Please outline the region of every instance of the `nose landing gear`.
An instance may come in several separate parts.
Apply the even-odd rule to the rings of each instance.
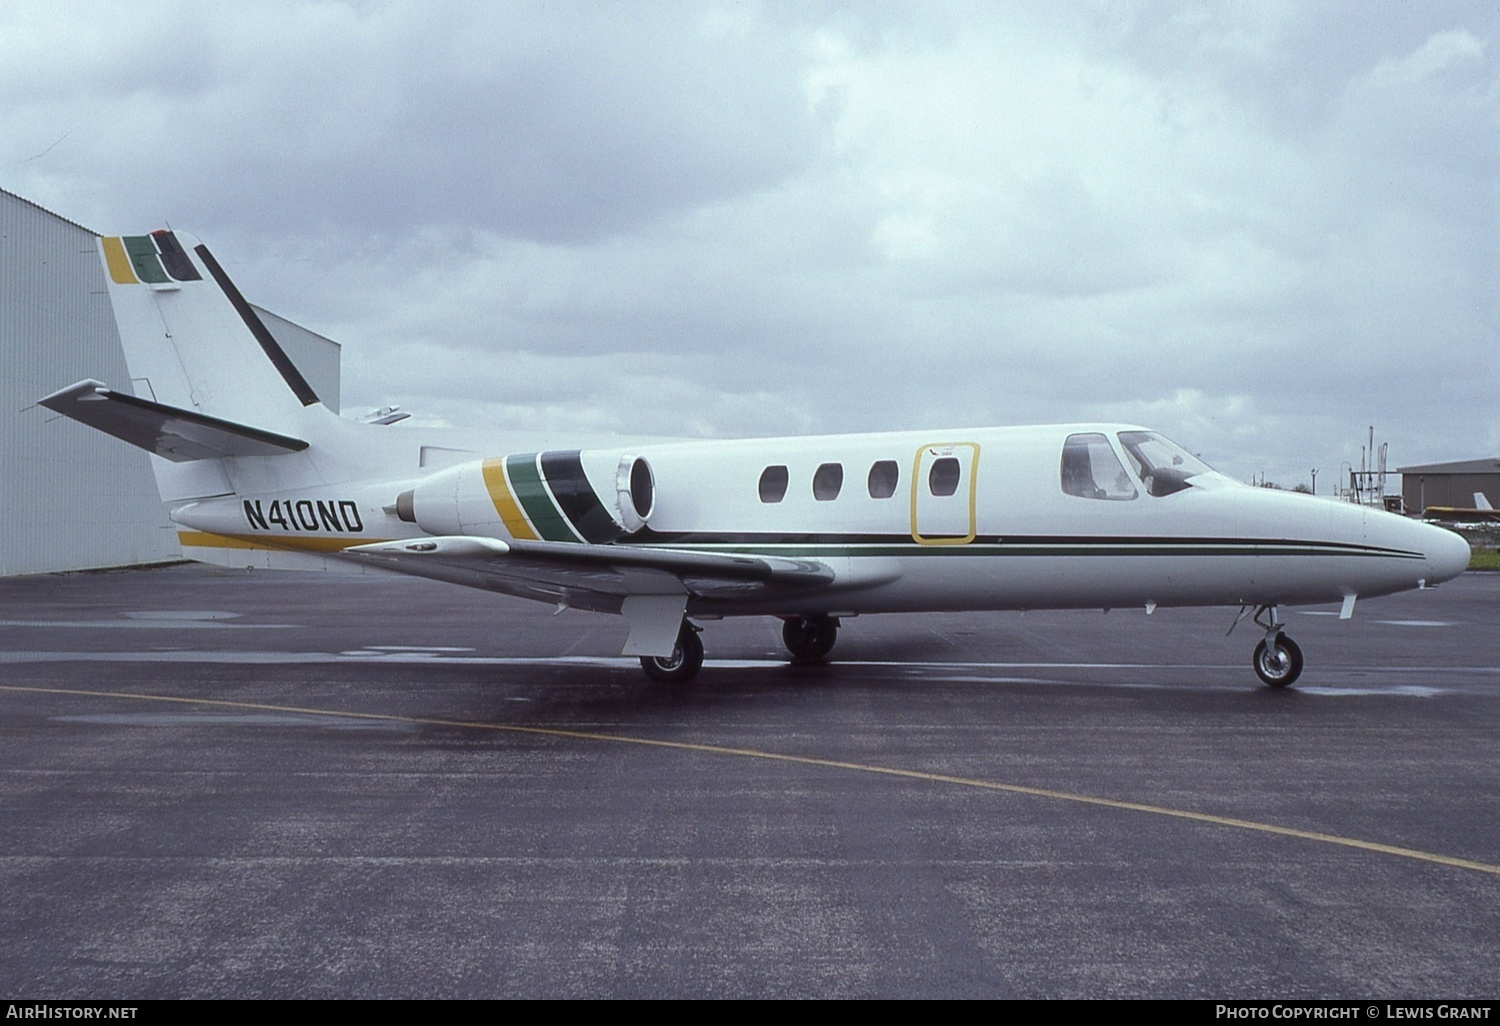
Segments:
[[[1255,623],[1266,631],[1265,638],[1257,644],[1252,657],[1252,665],[1259,678],[1268,686],[1279,689],[1287,687],[1297,680],[1303,668],[1303,656],[1299,646],[1285,634],[1275,605],[1264,605],[1257,608],[1253,618]]]

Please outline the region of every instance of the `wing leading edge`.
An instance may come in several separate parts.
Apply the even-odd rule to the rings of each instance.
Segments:
[[[708,553],[630,546],[511,540],[471,536],[436,536],[355,546],[342,550],[342,554],[404,573],[448,580],[453,573],[517,584],[532,598],[532,591],[582,593],[597,596],[610,612],[618,609],[618,600],[630,595],[663,591],[663,587],[641,587],[652,579],[672,590],[698,597],[716,597],[774,586],[825,586],[834,582],[834,570],[821,562],[759,555]],[[578,602],[581,607],[592,608],[596,603]]]
[[[396,572],[502,592],[571,607],[624,614],[632,627],[625,655],[670,655],[689,599],[759,596],[779,590],[795,591],[832,585],[834,570],[821,562],[758,555],[706,553],[629,546],[526,541],[469,536],[438,536],[349,547],[339,555]]]

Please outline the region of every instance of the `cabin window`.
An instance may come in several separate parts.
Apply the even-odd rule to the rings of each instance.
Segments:
[[[825,463],[818,467],[813,480],[813,491],[815,500],[828,501],[835,499],[839,495],[843,480],[843,469],[840,463]]]
[[[775,465],[764,468],[759,480],[759,498],[764,503],[780,503],[785,495],[789,482],[788,468],[784,465]]]
[[[1122,463],[1103,433],[1070,434],[1064,444],[1061,463],[1061,485],[1066,494],[1086,498],[1108,500],[1128,500],[1136,498],[1138,494]]]
[[[954,495],[958,489],[961,476],[961,464],[957,458],[949,456],[934,460],[929,471],[929,490],[934,497],[944,497]]]
[[[874,463],[871,467],[868,477],[868,492],[871,498],[882,499],[889,498],[894,495],[899,481],[899,472],[897,463],[893,460],[884,460]]]

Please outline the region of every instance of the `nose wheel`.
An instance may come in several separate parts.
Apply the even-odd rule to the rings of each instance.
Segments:
[[[1303,669],[1303,655],[1299,646],[1291,638],[1284,634],[1276,606],[1262,606],[1256,611],[1254,622],[1266,631],[1264,639],[1257,644],[1252,657],[1252,665],[1257,675],[1266,685],[1278,689],[1288,687],[1297,680]]]
[[[672,653],[667,656],[642,656],[640,660],[644,672],[652,679],[663,683],[682,684],[691,680],[701,668],[704,658],[704,646],[698,635],[701,629],[684,619]]]
[[[1273,688],[1286,688],[1299,677],[1303,667],[1303,656],[1299,646],[1291,639],[1283,634],[1279,634],[1274,640],[1269,638],[1258,643],[1253,654],[1253,666],[1256,673],[1264,683]]]

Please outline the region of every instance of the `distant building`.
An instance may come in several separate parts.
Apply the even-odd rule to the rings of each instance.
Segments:
[[[1417,513],[1431,507],[1476,508],[1475,493],[1482,493],[1493,507],[1500,509],[1500,457],[1471,460],[1402,467],[1397,470],[1402,476],[1404,501],[1408,512]]]
[[[180,558],[180,547],[157,495],[147,453],[34,406],[35,400],[83,378],[96,378],[115,388],[128,391],[130,383],[95,242],[97,234],[16,195],[0,190],[0,441],[0,576],[147,563]],[[270,331],[330,408],[338,410],[341,349],[338,344],[272,314],[264,318]]]

